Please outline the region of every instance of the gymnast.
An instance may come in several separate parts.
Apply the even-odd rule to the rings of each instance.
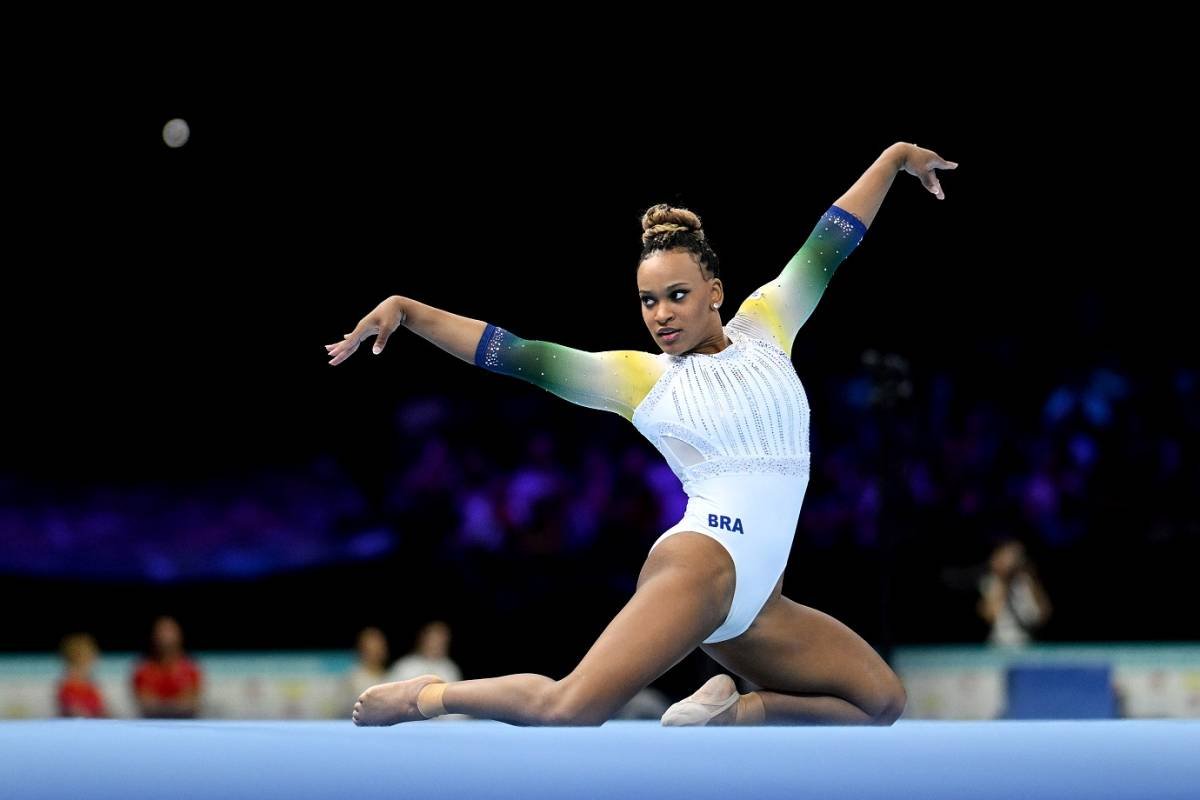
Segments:
[[[384,300],[339,341],[326,347],[332,366],[347,360],[368,337],[375,337],[373,352],[379,354],[401,325],[466,362],[535,384],[575,404],[621,414],[655,446],[681,481],[688,498],[685,515],[651,545],[633,594],[575,668],[560,680],[532,673],[450,682],[431,674],[370,687],[357,700],[351,717],[356,725],[388,725],[454,713],[524,725],[600,725],[633,697],[699,646],[730,674],[718,674],[663,714],[663,725],[863,724],[890,725],[902,714],[907,697],[898,676],[868,643],[839,620],[783,596],[782,579],[810,475],[809,402],[790,358],[794,338],[813,311],[836,269],[863,238],[898,173],[912,174],[939,200],[945,199],[936,171],[957,167],[930,150],[902,141],[888,147],[820,219],[802,246],[776,277],[749,295],[726,325],[719,314],[725,299],[718,261],[695,212],[661,204],[645,211],[637,285],[642,318],[661,352],[625,351],[584,352],[554,343],[524,339],[500,327],[395,295]],[[741,695],[731,674],[759,688]]]

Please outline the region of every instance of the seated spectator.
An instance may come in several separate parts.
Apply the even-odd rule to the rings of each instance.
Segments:
[[[63,717],[91,717],[96,718],[108,716],[101,692],[92,679],[91,671],[99,653],[95,640],[85,632],[66,636],[59,648],[64,661],[65,671],[57,686],[58,714]]]
[[[165,616],[155,620],[149,654],[136,666],[133,678],[134,692],[141,716],[148,718],[195,718],[199,713],[202,682],[201,669],[184,653],[182,631],[176,619]]]
[[[462,680],[461,669],[448,657],[448,650],[451,639],[450,627],[444,621],[431,621],[420,629],[414,651],[399,659],[392,667],[388,676],[389,681],[406,680],[424,674],[435,674],[450,682]]]
[[[357,697],[367,688],[386,681],[389,652],[387,639],[382,631],[375,627],[367,627],[360,631],[357,638],[358,661],[345,678],[344,696],[349,699],[349,706],[352,707]]]

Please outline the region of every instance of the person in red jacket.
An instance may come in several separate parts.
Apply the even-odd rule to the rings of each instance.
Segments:
[[[150,652],[136,667],[133,678],[134,689],[141,716],[149,718],[192,718],[198,715],[202,682],[201,669],[184,653],[182,631],[176,619],[163,616],[154,622]]]
[[[108,716],[101,692],[91,678],[91,671],[99,652],[95,639],[86,633],[66,635],[59,648],[65,663],[65,671],[57,686],[58,714],[64,717],[104,717]]]

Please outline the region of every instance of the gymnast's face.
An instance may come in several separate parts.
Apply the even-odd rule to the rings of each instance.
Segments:
[[[717,352],[724,347],[724,336],[719,313],[712,305],[722,303],[723,289],[720,279],[706,277],[696,258],[686,250],[656,251],[639,264],[637,279],[639,297],[644,322],[663,352],[675,355],[691,352]]]

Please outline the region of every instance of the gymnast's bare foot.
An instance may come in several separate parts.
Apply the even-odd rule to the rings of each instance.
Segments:
[[[687,698],[671,706],[662,716],[661,723],[665,726],[685,726],[732,725],[736,723],[738,707],[739,692],[733,679],[728,675],[722,674],[709,679],[701,688]]]
[[[432,674],[427,674],[403,681],[379,684],[366,689],[359,697],[354,707],[352,718],[357,726],[387,726],[402,722],[427,719],[418,709],[417,698],[422,688],[431,683],[445,683],[444,679]]]

